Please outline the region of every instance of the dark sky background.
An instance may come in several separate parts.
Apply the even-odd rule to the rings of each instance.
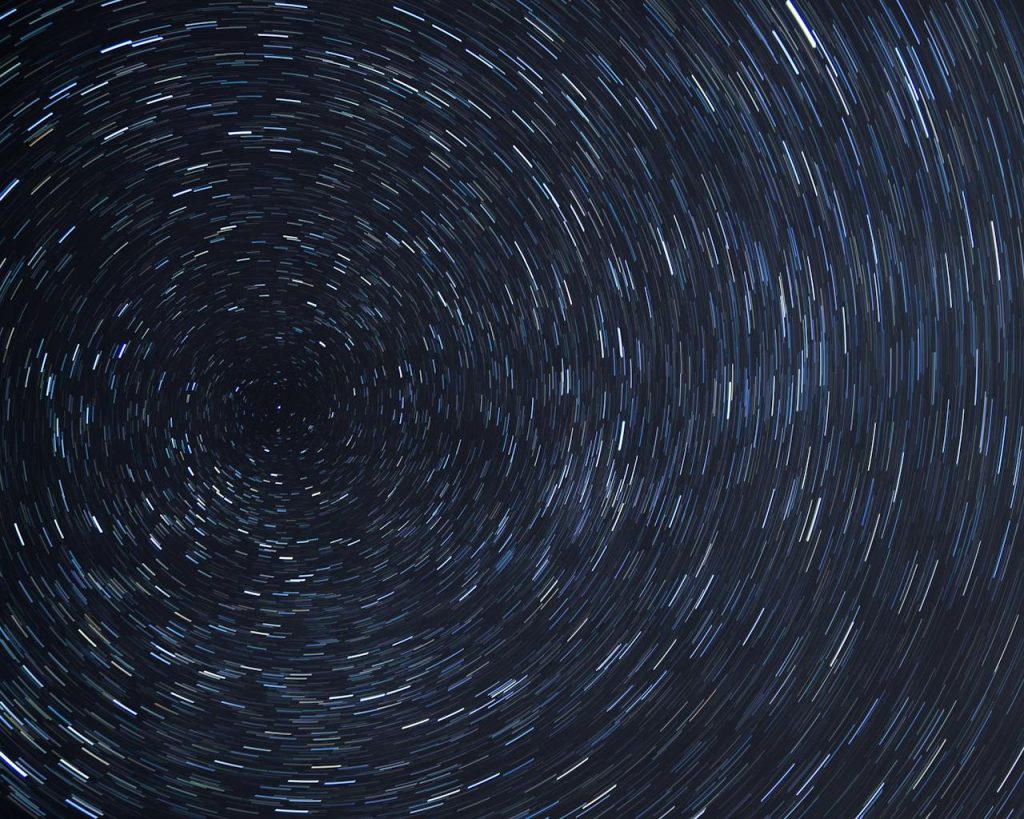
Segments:
[[[9,812],[24,816],[623,817],[1008,817],[1024,806],[1022,461],[1024,457],[1024,234],[1024,23],[1013,2],[618,1],[374,2],[5,2],[0,17],[0,789]]]

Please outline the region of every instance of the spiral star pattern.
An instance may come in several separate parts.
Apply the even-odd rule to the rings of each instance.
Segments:
[[[1024,233],[1024,21],[1012,2],[555,0],[347,2],[30,1],[0,8],[0,784],[7,811],[28,816],[824,817],[1008,817],[1024,807],[1021,478],[1024,455]]]

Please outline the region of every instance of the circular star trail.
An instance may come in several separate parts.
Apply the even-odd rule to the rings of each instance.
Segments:
[[[0,7],[0,785],[7,810],[29,816],[821,817],[1009,816],[1024,805],[1022,461],[1024,457],[1023,281],[1024,21],[1010,3],[958,0],[619,2],[533,0],[485,2],[31,2]]]

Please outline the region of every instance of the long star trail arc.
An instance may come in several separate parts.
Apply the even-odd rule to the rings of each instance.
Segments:
[[[6,810],[28,816],[820,817],[1010,817],[1023,805],[1021,468],[1024,457],[1024,338],[1021,333],[1024,23],[1014,3],[950,1],[490,2],[28,2],[0,6],[0,779]]]

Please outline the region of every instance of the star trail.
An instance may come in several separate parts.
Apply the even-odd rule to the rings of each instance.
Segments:
[[[1021,473],[1024,456],[1024,189],[1024,17],[1011,0],[713,0],[459,0],[345,1],[27,0],[0,9],[0,801],[17,816],[632,817],[1011,817],[1024,807],[1024,572]]]

